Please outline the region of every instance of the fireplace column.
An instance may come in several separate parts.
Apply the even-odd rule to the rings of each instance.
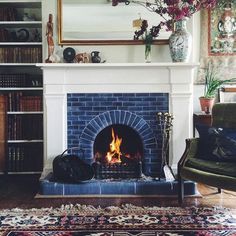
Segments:
[[[169,161],[172,168],[177,170],[177,164],[185,148],[185,144],[184,140],[189,137],[192,137],[193,103],[193,82],[194,70],[187,70],[186,68],[178,67],[176,68],[171,68],[170,71],[170,104],[169,111],[174,115],[173,126],[170,143],[170,155]]]
[[[65,77],[64,76],[64,70],[58,69],[56,74],[50,70],[43,70],[44,86],[44,141],[45,139],[44,146],[44,169],[52,169],[52,162],[53,158],[62,153],[67,147],[67,135],[66,137],[67,129],[67,97],[62,85],[64,82]]]

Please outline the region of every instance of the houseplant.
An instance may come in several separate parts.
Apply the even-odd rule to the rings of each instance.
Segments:
[[[206,113],[210,113],[211,110],[214,103],[215,97],[219,88],[224,84],[230,82],[232,82],[236,80],[236,78],[226,79],[224,80],[220,79],[220,75],[217,68],[213,66],[211,62],[209,62],[204,72],[204,80],[205,78],[204,87],[204,95],[200,97],[199,97],[201,108],[201,110],[205,112]]]

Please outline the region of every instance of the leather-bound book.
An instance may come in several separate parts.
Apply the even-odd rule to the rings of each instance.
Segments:
[[[0,95],[0,172],[1,172],[5,171],[6,155],[6,123],[7,101],[7,97],[4,95]]]

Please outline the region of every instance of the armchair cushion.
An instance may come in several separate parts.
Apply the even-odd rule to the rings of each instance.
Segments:
[[[186,163],[185,165],[188,167],[189,167],[207,172],[212,173],[218,174],[219,175],[223,175],[227,176],[236,177],[236,163],[223,162],[219,162],[203,160],[194,158],[189,158]]]
[[[236,162],[236,129],[210,127],[206,125],[200,125],[200,124],[196,126],[196,127],[199,133],[200,138],[199,143],[198,154],[196,155],[200,158],[207,160],[217,161],[230,162]]]

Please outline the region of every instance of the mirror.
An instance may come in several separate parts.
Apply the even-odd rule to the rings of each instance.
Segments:
[[[162,19],[158,14],[151,12],[139,5],[133,3],[128,5],[120,4],[116,7],[112,6],[111,0],[58,0],[58,29],[59,45],[117,45],[138,44],[144,44],[143,40],[133,40],[133,36],[136,29],[132,27],[133,20],[141,18],[147,20],[150,27],[153,25],[157,25]],[[170,33],[163,30],[158,38],[154,42],[154,44],[168,44],[168,40]]]

